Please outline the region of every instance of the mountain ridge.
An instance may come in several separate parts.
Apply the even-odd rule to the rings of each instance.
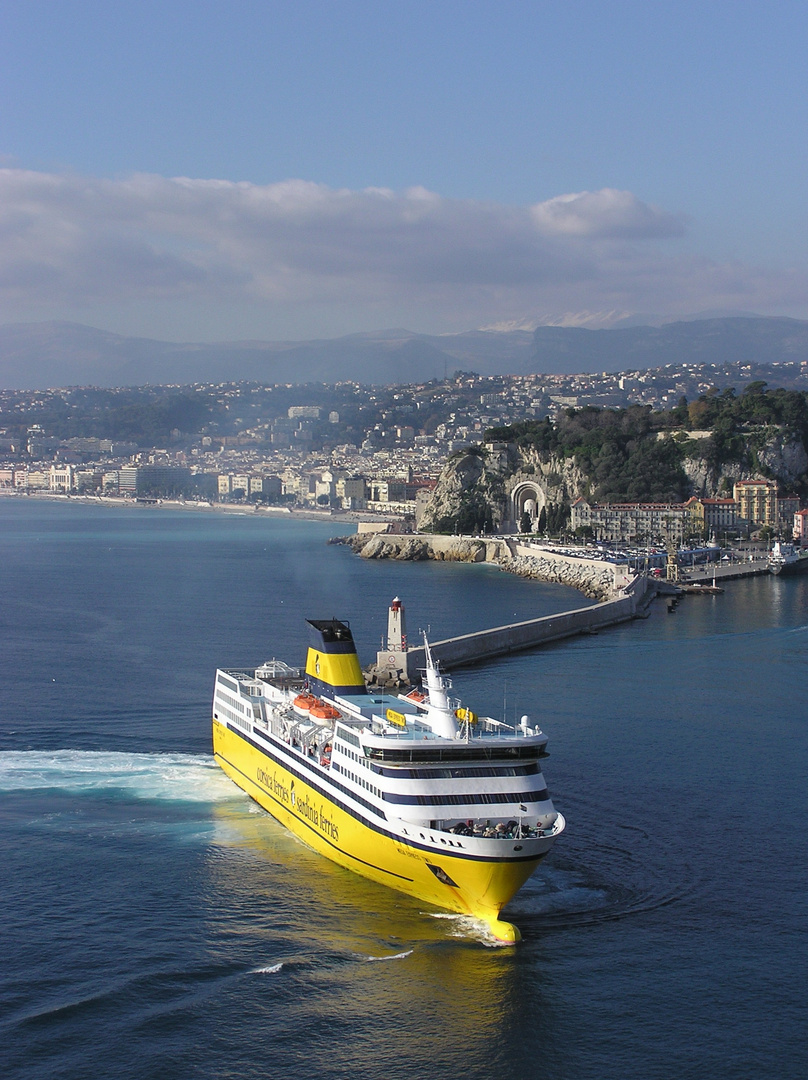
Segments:
[[[573,326],[539,326],[533,331],[480,329],[434,336],[396,329],[304,341],[237,340],[212,343],[163,341],[152,338],[127,336],[73,322],[10,323],[0,326],[0,389],[25,389],[86,385],[105,387],[240,381],[292,383],[352,381],[367,384],[417,383],[442,378],[460,368],[484,375],[575,374],[655,368],[671,363],[771,363],[808,359],[808,321],[784,317],[734,316],[664,323],[660,326],[618,326],[602,330]]]

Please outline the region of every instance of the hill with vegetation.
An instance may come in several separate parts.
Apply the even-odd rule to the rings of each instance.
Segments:
[[[491,531],[502,526],[509,516],[509,495],[521,484],[530,480],[544,495],[544,526],[551,532],[561,531],[568,519],[570,503],[581,496],[598,503],[643,502],[682,502],[692,495],[707,497],[731,494],[734,481],[745,479],[776,479],[781,490],[808,499],[808,393],[770,388],[758,381],[739,395],[733,390],[712,390],[690,404],[684,397],[674,409],[657,411],[639,405],[620,409],[566,408],[554,419],[528,421],[486,431],[483,444],[455,453],[445,467],[420,526],[424,531],[445,532]]]

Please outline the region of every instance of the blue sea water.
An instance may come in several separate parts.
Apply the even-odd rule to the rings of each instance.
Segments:
[[[324,541],[340,527],[260,517],[1,499],[0,504],[0,899],[0,1077],[39,1080],[276,1077],[507,1080],[803,1079],[808,1074],[806,805],[808,650],[808,580],[762,578],[728,584],[724,595],[686,598],[672,617],[660,603],[649,619],[457,673],[455,686],[473,706],[496,715],[537,717],[551,738],[546,778],[569,829],[508,910],[525,938],[517,948],[493,948],[478,926],[361,879],[314,855],[235,788],[210,760],[210,697],[215,666],[303,659],[305,617],[349,617],[364,660],[375,654],[393,594],[405,599],[410,632],[428,627],[435,638],[583,604],[569,589],[530,583],[481,566],[368,562]]]

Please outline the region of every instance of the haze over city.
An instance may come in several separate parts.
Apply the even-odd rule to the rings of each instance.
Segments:
[[[446,333],[478,327],[531,327],[541,322],[599,327],[709,312],[808,317],[804,184],[806,149],[805,7],[796,3],[752,4],[532,3],[197,3],[30,3],[6,12],[0,55],[3,104],[0,186],[0,322],[72,320],[118,333],[170,340],[306,339],[400,326],[419,332]]]

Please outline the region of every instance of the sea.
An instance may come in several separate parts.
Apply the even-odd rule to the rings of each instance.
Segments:
[[[727,583],[723,595],[685,597],[673,615],[658,601],[647,619],[455,672],[455,690],[475,709],[513,721],[528,713],[550,736],[545,776],[568,830],[506,911],[524,937],[517,947],[495,946],[480,925],[364,880],[314,854],[235,787],[211,761],[211,696],[216,666],[253,666],[273,657],[303,663],[306,617],[350,620],[363,662],[376,655],[393,596],[403,599],[411,637],[425,629],[436,639],[589,603],[568,588],[522,580],[489,566],[364,560],[326,541],[347,526],[292,518],[8,497],[0,499],[0,1076],[5,1080],[256,1080],[260,1078],[511,1080],[804,1080],[808,1073],[808,578],[759,577]]]

